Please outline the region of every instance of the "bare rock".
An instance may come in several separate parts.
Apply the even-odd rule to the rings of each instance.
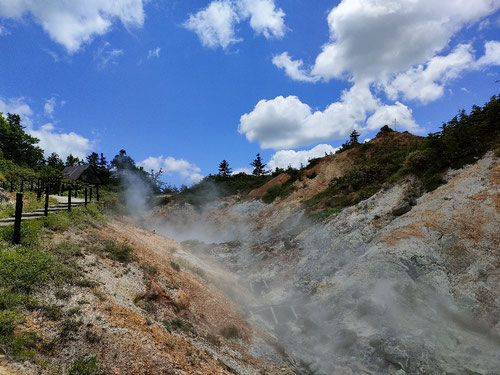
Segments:
[[[407,201],[405,201],[391,211],[394,216],[401,216],[408,212],[412,209],[412,205]]]

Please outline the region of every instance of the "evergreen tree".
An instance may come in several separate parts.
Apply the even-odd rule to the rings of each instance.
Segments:
[[[113,167],[119,170],[128,169],[137,169],[134,161],[131,157],[127,155],[126,150],[122,149],[123,150],[120,150],[118,155],[115,156],[111,162],[112,167]]]
[[[64,164],[57,153],[53,152],[47,159],[47,165],[56,169],[62,169],[64,166]]]
[[[219,175],[224,177],[228,177],[231,175],[232,171],[227,161],[225,160],[224,160],[220,163],[219,168]]]
[[[268,173],[264,168],[265,168],[266,164],[263,163],[259,152],[256,156],[256,158],[250,165],[254,167],[253,174],[253,175],[258,176],[264,175]]]
[[[97,168],[99,160],[99,156],[97,153],[93,152],[91,154],[87,156],[87,163],[96,168]]]
[[[73,166],[80,165],[81,163],[81,161],[78,157],[74,157],[71,153],[69,156],[68,154],[65,165],[68,166]]]
[[[39,140],[26,133],[21,125],[21,120],[19,115],[11,114],[9,112],[6,120],[0,111],[0,151],[5,159],[14,161],[17,165],[26,165],[32,167],[39,165],[43,162],[43,150],[37,146]]]
[[[97,166],[98,165],[99,168],[106,169],[108,168],[108,162],[102,152],[99,159]]]
[[[358,137],[359,139],[360,134],[355,130],[354,129],[350,135],[350,139],[349,143],[351,147],[359,144]]]

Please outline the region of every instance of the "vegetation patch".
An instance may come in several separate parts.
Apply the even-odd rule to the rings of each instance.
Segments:
[[[327,206],[327,201],[336,208],[341,208],[355,204],[370,197],[378,191],[384,183],[394,182],[408,174],[412,174],[419,177],[427,191],[432,191],[446,182],[442,177],[447,168],[457,169],[474,162],[480,158],[488,151],[497,147],[500,140],[500,96],[495,96],[482,108],[474,105],[469,115],[463,109],[459,114],[447,123],[442,125],[441,131],[430,134],[426,138],[416,139],[409,144],[398,142],[401,133],[394,132],[388,126],[384,126],[377,136],[378,142],[359,144],[351,134],[351,139],[342,150],[357,149],[359,154],[356,163],[343,177],[333,180],[328,188],[306,201],[305,205],[313,210],[323,209]],[[329,211],[325,211],[318,216],[328,215]],[[332,197],[336,198],[332,204]]]

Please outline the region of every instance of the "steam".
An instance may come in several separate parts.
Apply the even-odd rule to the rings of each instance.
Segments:
[[[152,223],[157,232],[178,240],[196,239],[207,243],[192,251],[197,259],[211,259],[202,266],[211,271],[221,273],[220,268],[239,281],[228,293],[248,312],[249,321],[261,329],[272,333],[290,356],[290,362],[298,374],[385,374],[470,373],[493,374],[500,368],[500,335],[490,325],[474,316],[475,301],[457,301],[451,296],[446,266],[437,253],[419,242],[404,248],[390,249],[377,241],[376,230],[366,218],[378,210],[381,206],[347,208],[334,219],[324,223],[311,223],[300,210],[274,210],[274,206],[253,201],[239,202],[235,197],[195,208],[189,204],[172,206]],[[219,270],[210,265],[212,261],[219,264]]]
[[[119,176],[121,184],[124,189],[124,202],[130,216],[137,218],[138,217],[142,217],[148,213],[152,207],[152,202],[153,192],[150,184],[145,181],[143,176],[137,171],[130,169],[119,170]]]

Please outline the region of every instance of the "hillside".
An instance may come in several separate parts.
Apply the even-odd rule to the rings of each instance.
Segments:
[[[336,373],[468,373],[494,374],[500,365],[497,354],[500,347],[500,297],[497,286],[500,279],[499,255],[500,239],[496,229],[500,224],[500,159],[490,152],[478,162],[456,171],[449,171],[444,177],[447,183],[426,194],[420,180],[410,176],[386,186],[369,198],[326,218],[320,223],[312,222],[293,195],[269,205],[253,201],[242,201],[236,197],[226,199],[223,204],[208,206],[202,211],[186,206],[172,206],[159,209],[151,223],[157,232],[180,239],[195,238],[206,242],[190,242],[193,253],[208,256],[234,273],[260,301],[255,304],[251,301],[243,301],[253,324],[272,333],[292,357],[306,364],[298,373],[316,370],[321,374]],[[327,164],[335,163],[336,155],[322,160],[316,165],[317,171],[328,170]],[[307,197],[316,192],[303,185],[294,193]],[[289,314],[290,306],[294,308],[296,316]]]

